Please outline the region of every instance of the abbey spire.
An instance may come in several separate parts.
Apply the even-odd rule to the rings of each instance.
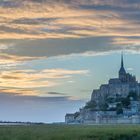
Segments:
[[[121,67],[124,67],[123,58],[123,53],[122,51],[121,58]]]
[[[119,79],[122,81],[124,81],[126,76],[126,72],[124,67],[123,54],[122,52],[121,57],[121,67],[119,71]]]

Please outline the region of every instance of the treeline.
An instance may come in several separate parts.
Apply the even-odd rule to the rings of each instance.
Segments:
[[[31,125],[35,124],[36,125],[46,124],[42,122],[29,122],[15,121],[0,121],[0,124],[20,124]]]

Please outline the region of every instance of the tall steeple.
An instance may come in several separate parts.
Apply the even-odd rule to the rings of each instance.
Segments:
[[[123,56],[123,51],[121,54],[121,67],[125,68],[124,67]]]
[[[122,81],[124,81],[126,77],[126,72],[124,68],[123,54],[123,53],[122,51],[121,58],[121,67],[119,71],[119,79]]]

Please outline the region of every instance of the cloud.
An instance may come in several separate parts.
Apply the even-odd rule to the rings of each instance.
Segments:
[[[4,0],[0,2],[0,42],[5,41],[15,45],[9,46],[1,47],[6,49],[0,49],[0,57],[1,63],[16,63],[24,61],[28,61],[36,59],[42,58],[74,54],[81,54],[89,52],[97,53],[110,52],[123,49],[124,50],[132,51],[136,51],[140,48],[139,44],[139,40],[140,34],[138,29],[140,28],[140,20],[139,16],[140,2],[137,0],[133,1],[129,0],[102,0],[87,0],[89,1],[81,0],[56,0],[52,1],[48,0],[22,0],[17,1],[13,0],[4,1]]]
[[[11,4],[6,4],[8,8],[1,5],[6,2],[1,3],[0,11],[2,19],[1,20],[2,25],[0,26],[1,31],[0,35],[1,39],[33,39],[64,38],[75,38],[93,36],[104,36],[104,34],[107,36],[118,35],[117,29],[122,27],[125,28],[124,25],[130,25],[130,24],[134,27],[139,27],[139,24],[129,21],[129,18],[121,18],[125,16],[125,13],[118,11],[113,11],[109,6],[107,10],[103,7],[99,10],[95,8],[106,5],[115,6],[126,8],[124,6],[130,7],[130,5],[135,7],[137,5],[129,2],[131,1],[123,2],[119,1],[118,3],[113,0],[101,1],[91,1],[93,0],[86,1],[82,0],[82,1],[76,0],[78,1],[56,1],[50,2],[49,0],[45,1],[23,1],[18,1],[20,2],[13,1],[9,1],[9,3],[16,3],[12,5],[17,5],[15,9],[11,8]],[[93,5],[93,9],[88,9],[80,6],[86,6],[88,5]],[[110,26],[114,28],[110,30]],[[129,34],[136,34],[134,32]],[[124,35],[126,33],[124,30]]]
[[[21,88],[11,87],[0,87],[0,94],[3,93],[3,94],[7,94],[11,95],[11,94],[15,96],[25,95],[28,96],[39,96],[39,90],[33,89],[27,89],[20,87]]]
[[[14,56],[17,56],[17,58],[22,57],[20,58],[32,57],[34,58],[39,57],[37,58],[46,57],[59,56],[63,55],[67,55],[77,53],[75,54],[82,53],[91,51],[96,52],[106,50],[107,50],[108,47],[110,47],[107,42],[110,42],[111,40],[110,38],[104,37],[99,38],[95,37],[95,38],[75,39],[71,40],[72,39],[67,39],[61,40],[57,39],[49,40],[42,39],[44,40],[25,41],[24,43],[19,43],[16,45],[6,50],[3,50],[3,53],[6,54]]]
[[[9,98],[9,99],[13,100],[11,99],[16,100],[26,100],[30,101],[28,100],[39,101],[48,101],[52,102],[61,101],[72,101],[76,100],[76,98],[71,96],[60,96],[46,97],[36,96],[32,95],[28,96],[30,95],[21,95],[17,94],[19,95],[11,93],[12,94],[10,94],[3,91],[0,91],[0,98],[1,96],[0,100],[3,100],[4,98],[4,100]],[[77,101],[79,100],[78,98]]]
[[[87,70],[75,70],[57,69],[48,69],[39,71],[31,70],[18,70],[2,71],[0,77],[0,90],[8,93],[28,95],[35,95],[37,96],[45,94],[44,91],[41,91],[41,88],[53,87],[57,85],[63,84],[65,83],[61,83],[61,79],[68,79],[75,75],[85,75],[89,73],[89,71]],[[51,92],[47,94],[52,94],[55,92]]]
[[[135,46],[139,46],[136,48],[139,48],[140,44],[140,37],[117,37],[119,38],[114,38],[113,41],[114,44],[126,46],[127,47],[128,46],[132,46],[130,47]]]
[[[134,69],[135,68],[130,68],[132,67],[126,69],[129,71],[133,71]]]
[[[66,95],[64,93],[54,92],[47,92],[47,94],[52,95]]]

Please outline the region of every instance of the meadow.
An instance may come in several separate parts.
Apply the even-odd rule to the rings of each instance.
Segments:
[[[140,125],[106,125],[102,126],[86,125],[31,125],[27,126],[0,126],[0,140],[140,140]]]

